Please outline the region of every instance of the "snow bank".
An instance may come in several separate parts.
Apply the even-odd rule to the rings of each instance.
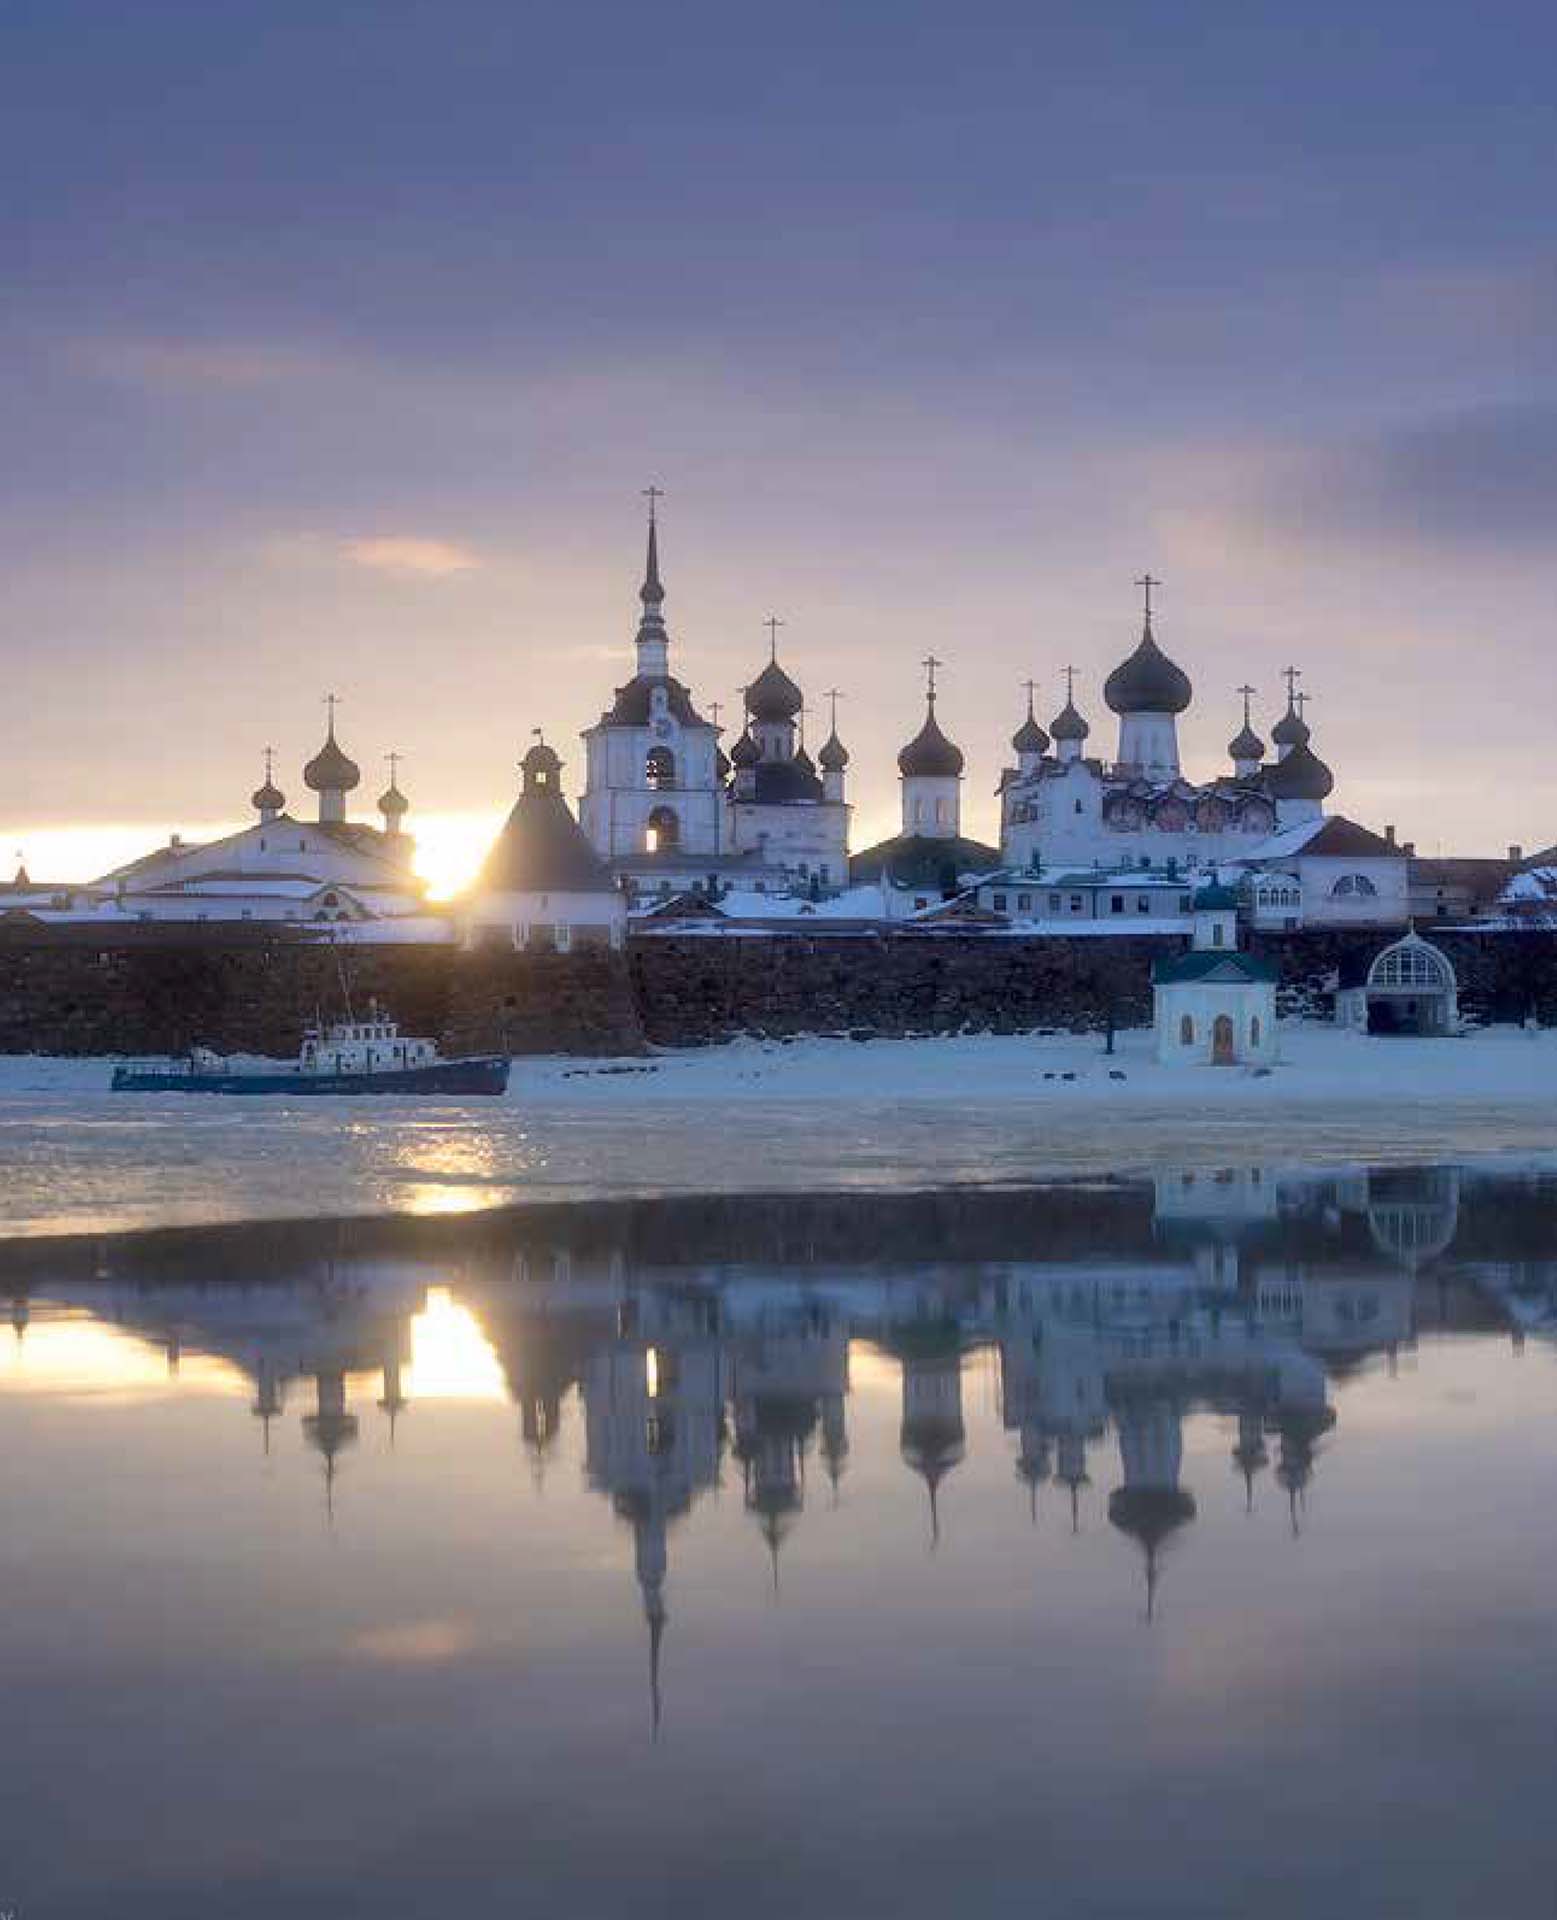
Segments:
[[[107,1062],[0,1059],[0,1231],[108,1231],[160,1223],[395,1210],[446,1211],[510,1202],[666,1192],[913,1188],[1189,1166],[1421,1160],[1557,1147],[1557,1034],[1495,1029],[1459,1040],[1374,1039],[1317,1026],[1283,1026],[1284,1063],[1265,1076],[1239,1069],[1157,1067],[1148,1032],[1123,1033],[1111,1058],[1098,1037],[967,1037],[910,1041],[752,1041],[631,1061],[519,1060],[506,1099],[457,1103],[419,1099],[228,1100],[177,1095],[109,1095]]]

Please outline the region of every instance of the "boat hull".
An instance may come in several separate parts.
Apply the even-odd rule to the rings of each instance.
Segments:
[[[119,1067],[114,1072],[111,1090],[128,1092],[284,1096],[423,1095],[496,1096],[506,1091],[510,1063],[506,1056],[482,1056],[444,1061],[394,1071],[326,1072],[304,1073],[294,1069],[256,1073],[159,1068]]]

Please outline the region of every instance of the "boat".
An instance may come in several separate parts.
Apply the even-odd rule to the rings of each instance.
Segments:
[[[397,1023],[373,1006],[365,1020],[348,1019],[306,1030],[295,1067],[232,1061],[204,1047],[195,1047],[183,1060],[128,1062],[116,1066],[111,1083],[113,1091],[312,1096],[335,1095],[500,1095],[506,1090],[510,1063],[504,1054],[441,1059],[433,1040],[402,1036]]]

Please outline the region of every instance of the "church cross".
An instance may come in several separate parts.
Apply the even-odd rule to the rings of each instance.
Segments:
[[[723,703],[716,700],[710,703],[710,711],[715,729],[718,730],[723,709]]]
[[[1022,683],[1026,691],[1029,717],[1033,716],[1034,699],[1037,683],[1034,679],[1029,678]]]
[[[397,786],[398,767],[403,756],[398,750],[392,750],[386,754],[386,758],[390,773],[390,783],[391,787]]]
[[[273,780],[274,750],[272,746],[268,745],[264,749],[265,779],[268,784]]]
[[[938,668],[945,663],[932,654],[926,656],[921,663],[927,670],[927,698],[933,705],[936,695],[935,673]]]
[[[1152,617],[1152,590],[1164,583],[1147,572],[1136,580],[1135,584],[1143,590],[1145,622],[1149,625]]]
[[[335,713],[336,708],[340,702],[339,697],[332,692],[324,696],[324,703],[328,710],[328,727],[329,733],[333,738]]]
[[[1282,670],[1282,677],[1286,680],[1290,707],[1295,711],[1297,706],[1296,683],[1301,677],[1301,670],[1295,666],[1290,665]]]
[[[1306,707],[1312,697],[1308,692],[1299,692],[1294,697],[1294,705],[1300,719],[1304,718]]]
[[[1062,668],[1066,681],[1067,705],[1073,705],[1074,680],[1077,670],[1074,666],[1068,665]]]
[[[664,491],[656,485],[651,485],[641,490],[643,496],[649,500],[650,519],[652,524],[656,517],[656,507],[658,499],[664,497]]]
[[[769,632],[770,640],[770,660],[776,661],[777,630],[786,623],[779,617],[771,614],[764,623]]]
[[[837,727],[837,702],[841,695],[840,690],[835,688],[826,690],[825,696],[830,700],[830,725],[832,733],[836,737]]]
[[[1252,686],[1246,684],[1234,690],[1243,697],[1243,722],[1246,729],[1250,724],[1250,703],[1257,690]]]

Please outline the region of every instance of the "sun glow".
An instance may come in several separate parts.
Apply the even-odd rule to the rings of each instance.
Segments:
[[[456,1302],[446,1286],[428,1289],[425,1306],[410,1322],[411,1356],[407,1389],[412,1398],[449,1398],[502,1400],[507,1393],[501,1366],[475,1315]]]

